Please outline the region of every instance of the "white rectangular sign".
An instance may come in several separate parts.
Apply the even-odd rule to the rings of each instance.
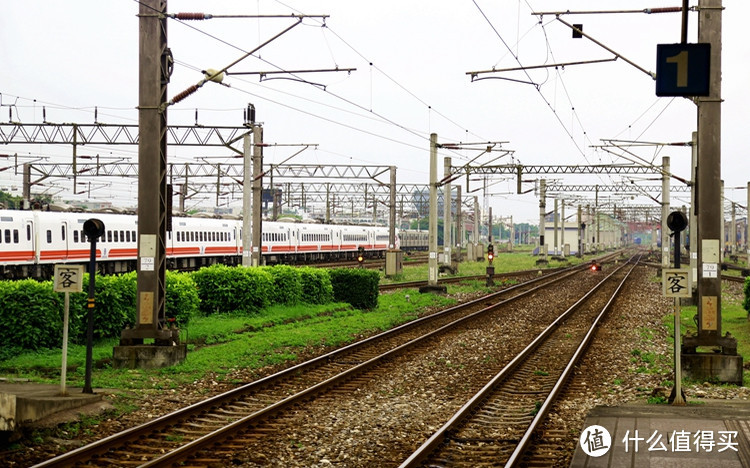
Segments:
[[[686,269],[662,269],[662,285],[664,297],[692,297],[692,283],[689,269],[685,268]]]
[[[702,276],[704,278],[718,278],[718,271],[719,271],[717,263],[703,263]]]
[[[54,286],[53,290],[56,292],[82,292],[82,288],[84,269],[84,265],[61,265],[57,264],[54,269]]]
[[[143,271],[154,271],[155,269],[155,258],[153,257],[141,257],[140,262],[140,270]]]

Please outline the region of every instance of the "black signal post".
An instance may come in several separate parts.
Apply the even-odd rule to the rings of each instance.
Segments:
[[[494,286],[493,278],[494,276],[494,267],[492,264],[494,257],[494,246],[491,242],[487,248],[488,265],[486,268],[486,286]]]
[[[358,263],[360,268],[363,266],[365,250],[364,247],[360,246],[359,248],[358,246],[357,261]]]
[[[100,219],[92,218],[84,222],[83,229],[90,242],[89,282],[87,305],[87,341],[85,371],[85,380],[83,393],[93,394],[92,383],[92,361],[93,339],[93,327],[95,300],[96,247],[97,239],[105,232],[105,225]]]
[[[681,268],[680,243],[680,233],[687,227],[688,221],[686,215],[681,211],[672,211],[667,218],[667,226],[673,231],[674,237],[674,243],[675,247],[674,252],[674,268]]]

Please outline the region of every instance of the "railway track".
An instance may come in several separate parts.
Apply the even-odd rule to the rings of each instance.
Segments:
[[[256,437],[258,432],[270,430],[265,424],[274,415],[337,387],[346,386],[348,382],[374,369],[396,356],[427,344],[429,339],[470,321],[477,319],[509,302],[549,287],[586,269],[588,265],[577,265],[497,292],[483,298],[430,315],[300,364],[273,375],[196,404],[41,463],[36,467],[69,466],[170,466],[184,462],[191,466],[216,466],[226,462],[226,454],[237,449],[230,440]]]
[[[530,458],[524,458],[533,436],[542,423],[592,338],[598,324],[607,311],[637,262],[629,262],[618,267],[594,288],[563,313],[502,369],[445,424],[402,464],[401,468],[424,466],[516,466],[520,464],[546,466],[550,461],[546,454],[556,451],[554,446],[532,453]]]

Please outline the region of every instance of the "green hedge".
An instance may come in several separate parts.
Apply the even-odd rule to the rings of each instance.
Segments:
[[[376,308],[379,291],[378,287],[380,274],[376,271],[361,269],[332,269],[329,272],[333,288],[334,300],[341,302],[346,302],[357,308],[364,309],[371,309]]]
[[[272,267],[264,267],[263,270],[268,272],[271,276],[273,280],[273,286],[270,291],[269,303],[273,304],[280,304],[293,305],[301,302],[302,296],[302,284],[297,269],[286,265],[277,265]]]
[[[198,314],[200,301],[196,285],[189,273],[183,273],[167,271],[165,281],[165,314],[168,320],[174,319],[178,327],[184,327],[189,323],[190,319]]]
[[[270,295],[274,284],[272,275],[262,268],[232,267],[217,264],[204,268],[192,273],[192,277],[197,287],[200,300],[200,311],[205,315],[228,312],[238,312],[252,314],[256,313],[270,304]]]
[[[64,306],[64,295],[53,291],[52,281],[39,282],[32,280],[0,281],[0,349],[0,359],[15,355],[22,351],[61,347]],[[96,276],[93,336],[95,340],[119,337],[123,329],[135,323],[137,285],[135,272],[122,275]],[[174,318],[183,327],[197,313],[199,300],[195,285],[188,274],[167,272],[166,285],[165,311],[167,318]],[[88,274],[83,275],[84,292],[70,294],[69,342],[80,344],[86,343]]]
[[[0,281],[0,340],[1,345],[0,358],[6,358],[16,354],[24,349],[35,350],[43,348],[61,347],[62,338],[62,322],[63,296],[52,291],[51,282],[41,283],[32,280]]]
[[[297,269],[302,289],[302,301],[311,304],[325,304],[333,301],[333,288],[331,282],[331,278],[328,270],[319,268],[307,267],[301,267]]]
[[[309,267],[296,268],[284,266],[254,268],[214,265],[192,273],[167,272],[165,307],[167,320],[172,319],[181,327],[186,326],[193,315],[233,312],[255,314],[272,304],[294,305],[299,303],[324,304],[334,300],[349,303],[358,308],[369,309],[377,306],[379,273],[373,271],[354,269],[326,270]],[[0,281],[0,359],[12,356],[25,349],[60,348],[62,339],[63,294],[53,292],[51,282],[24,281]],[[136,273],[132,272],[123,275],[97,276],[94,315],[94,339],[118,338],[122,330],[135,324],[137,288]],[[83,344],[86,340],[88,274],[83,275],[84,292],[71,294],[69,330],[70,342]]]
[[[743,302],[743,308],[750,313],[750,277],[747,277],[744,282],[744,294],[745,296]]]

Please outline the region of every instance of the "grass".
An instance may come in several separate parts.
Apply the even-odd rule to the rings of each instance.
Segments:
[[[538,257],[530,255],[528,251],[518,252],[515,251],[511,253],[505,252],[497,252],[495,259],[491,265],[494,266],[496,274],[526,270],[551,268],[555,268],[568,265],[576,265],[587,260],[572,256],[566,258],[570,263],[554,260],[550,260],[548,265],[543,268],[536,265],[536,261]],[[387,284],[397,282],[428,280],[428,264],[405,267],[401,274],[387,278],[381,272],[381,284]],[[460,263],[458,272],[456,276],[465,276],[484,275],[489,264],[485,261],[469,261]]]
[[[187,359],[178,365],[155,370],[133,369],[113,369],[111,362],[113,347],[119,344],[117,340],[107,340],[96,343],[93,350],[94,364],[92,380],[94,387],[138,390],[157,389],[175,389],[210,375],[217,381],[232,379],[226,376],[239,367],[255,369],[296,359],[300,353],[310,348],[329,348],[354,341],[369,333],[382,331],[415,318],[427,307],[454,305],[455,300],[445,296],[420,293],[415,289],[380,295],[378,307],[371,311],[356,310],[347,304],[285,306],[273,307],[256,316],[225,315],[195,318],[187,329],[181,331],[181,338],[189,347]],[[28,352],[13,358],[0,361],[0,375],[10,378],[20,378],[38,382],[59,383],[61,360],[60,348],[35,352]],[[85,366],[85,346],[74,345],[69,347],[68,360],[68,386],[83,387]],[[471,286],[448,286],[449,293],[474,290]]]
[[[747,362],[748,357],[750,357],[750,323],[748,319],[748,313],[742,306],[742,299],[734,297],[723,291],[721,306],[722,328],[722,334],[729,332],[737,341],[737,353],[743,357],[743,362]],[[697,317],[697,306],[680,306],[680,326],[682,335],[697,333],[696,315]],[[670,314],[664,317],[663,322],[669,329],[670,342],[673,343],[674,329],[674,316]],[[750,376],[746,371],[743,375],[743,386],[750,386]],[[722,290],[727,289],[727,284],[722,284]]]

